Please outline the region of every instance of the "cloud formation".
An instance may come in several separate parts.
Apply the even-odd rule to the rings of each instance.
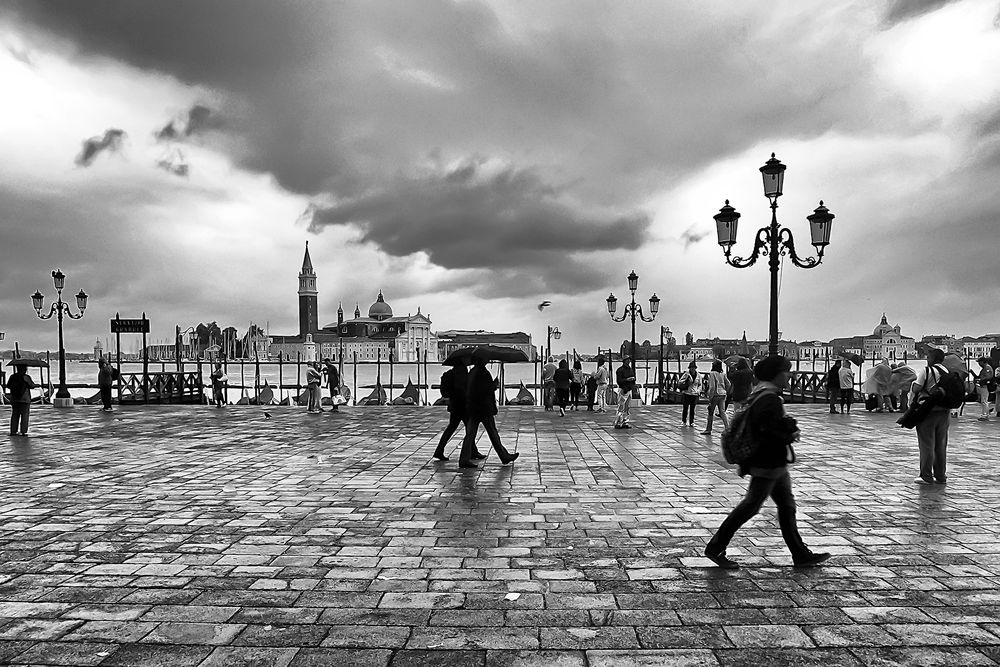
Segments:
[[[507,166],[493,168],[471,159],[445,172],[396,179],[385,187],[313,211],[309,229],[317,231],[328,225],[354,225],[362,230],[361,241],[373,243],[391,255],[402,256],[424,251],[435,265],[453,269],[506,269],[514,266],[523,271],[537,271],[539,275],[577,273],[581,253],[621,249],[632,250],[638,248],[649,225],[649,217],[642,213],[615,214],[588,210],[568,200],[559,189],[543,182],[536,173]],[[543,284],[554,289],[560,281],[544,277]]]
[[[83,141],[80,152],[74,160],[75,165],[86,167],[90,166],[100,153],[107,151],[112,153],[120,151],[125,134],[122,129],[112,128],[105,131],[104,136],[95,136]]]

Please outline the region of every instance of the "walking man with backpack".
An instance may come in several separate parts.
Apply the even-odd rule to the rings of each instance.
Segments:
[[[916,426],[919,451],[919,475],[914,481],[920,485],[946,484],[946,460],[951,408],[957,407],[955,394],[957,389],[959,405],[964,395],[964,384],[959,377],[957,383],[943,363],[945,354],[942,350],[933,348],[928,351],[927,357],[928,365],[918,373],[916,380],[912,383],[909,395],[910,405],[920,398],[934,401],[935,405],[930,411]]]
[[[746,419],[745,428],[752,445],[746,458],[739,462],[739,476],[752,476],[744,499],[731,512],[706,546],[705,556],[724,569],[736,569],[740,565],[726,556],[726,549],[739,528],[757,514],[769,496],[776,503],[782,536],[792,556],[795,567],[810,567],[818,565],[829,558],[831,554],[813,552],[807,548],[799,534],[795,517],[796,507],[787,465],[796,461],[792,443],[799,440],[799,431],[795,420],[785,414],[780,392],[787,386],[791,364],[784,356],[776,355],[767,357],[756,364],[754,373],[759,382],[751,394],[748,408],[734,419],[733,429],[737,428],[736,419]]]

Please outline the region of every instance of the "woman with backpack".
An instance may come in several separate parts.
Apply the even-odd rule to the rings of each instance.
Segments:
[[[679,381],[678,388],[682,395],[682,425],[689,425],[693,427],[694,422],[695,407],[702,389],[702,384],[701,377],[697,369],[697,365],[695,361],[691,361],[688,367],[688,371],[683,374]]]
[[[812,552],[804,543],[799,533],[795,516],[796,508],[788,466],[796,460],[791,445],[799,439],[799,430],[796,421],[785,414],[780,392],[787,386],[791,364],[784,356],[774,355],[765,358],[756,364],[754,373],[759,382],[751,394],[749,408],[733,419],[743,419],[752,445],[748,456],[739,461],[739,475],[751,477],[745,497],[728,515],[705,548],[705,556],[723,569],[736,569],[740,565],[726,556],[727,547],[739,529],[759,512],[764,502],[770,497],[777,505],[779,525],[783,539],[792,556],[794,566],[799,568],[819,565],[830,557],[829,553]]]

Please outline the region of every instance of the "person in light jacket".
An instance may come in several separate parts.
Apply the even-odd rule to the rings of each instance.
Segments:
[[[950,412],[947,407],[935,405],[924,419],[917,424],[915,429],[918,441],[919,457],[919,475],[914,481],[919,485],[945,484],[947,480],[946,461],[950,419]],[[933,348],[928,351],[927,358],[928,365],[920,371],[911,386],[908,403],[912,404],[919,397],[931,396],[942,373],[948,373],[947,368],[943,364],[945,353],[939,349]]]
[[[610,374],[604,357],[600,354],[597,358],[598,365],[593,375],[596,382],[596,388],[595,393],[597,406],[595,412],[606,412],[607,394],[608,385],[610,380]]]
[[[854,396],[854,373],[849,360],[844,360],[842,366],[839,371],[840,401],[840,413],[843,414],[846,407],[846,413],[849,415]]]
[[[701,435],[711,435],[714,417],[717,411],[725,429],[729,427],[729,421],[725,411],[725,402],[731,390],[731,384],[728,378],[722,371],[722,361],[716,359],[712,364],[712,369],[704,378],[705,393],[708,401],[708,413],[706,430]]]

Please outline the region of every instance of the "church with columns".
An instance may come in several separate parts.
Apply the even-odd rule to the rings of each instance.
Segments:
[[[418,308],[417,313],[395,317],[381,290],[363,318],[358,301],[352,319],[345,319],[342,305],[338,308],[336,321],[319,327],[317,276],[312,263],[307,242],[302,266],[299,276],[299,334],[294,336],[271,336],[269,351],[271,357],[293,361],[298,358],[307,361],[329,359],[349,363],[353,361],[379,361],[388,362],[391,355],[393,362],[410,363],[425,359],[432,364],[439,361],[437,336],[431,331],[431,319]]]

